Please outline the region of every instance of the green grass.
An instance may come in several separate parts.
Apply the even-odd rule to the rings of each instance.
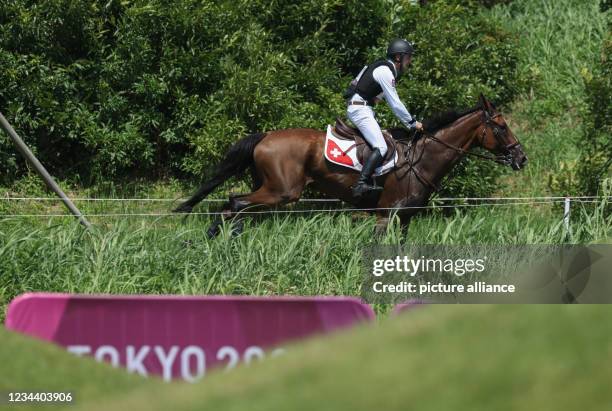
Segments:
[[[83,404],[86,400],[90,402],[102,399],[111,393],[118,395],[146,385],[152,388],[164,384],[160,381],[148,380],[127,373],[121,370],[113,369],[110,365],[100,364],[89,358],[80,358],[68,353],[62,348],[15,333],[0,329],[0,363],[2,367],[0,374],[0,390],[5,397],[7,391],[17,391],[72,392],[75,397],[75,404]],[[24,406],[10,406],[3,407],[0,402],[0,409],[30,409]],[[31,408],[40,409],[40,405]]]
[[[528,94],[535,102],[533,108],[544,121],[546,116],[560,114],[560,110],[576,108],[584,94],[583,76],[592,70],[597,61],[603,36],[607,29],[605,14],[600,12],[600,0],[514,0],[510,4],[492,9],[491,13],[504,23],[506,28],[520,36],[521,46],[519,51],[521,78],[531,78],[531,87]]]
[[[424,306],[399,317],[288,347],[287,355],[236,370],[229,374],[213,373],[197,384],[164,384],[131,376],[85,359],[74,358],[56,348],[0,331],[0,358],[4,367],[13,371],[0,377],[0,390],[39,387],[48,390],[72,390],[78,400],[77,405],[64,408],[74,410],[98,410],[119,409],[142,410],[311,410],[315,409],[352,410],[500,410],[607,410],[612,399],[609,384],[612,372],[606,365],[612,360],[612,329],[604,326],[612,313],[609,306],[468,306]]]
[[[550,193],[549,179],[559,173],[566,173],[561,164],[570,163],[578,158],[578,144],[584,133],[582,119],[582,113],[585,108],[585,89],[584,78],[590,76],[599,58],[600,48],[606,30],[606,15],[599,10],[599,1],[567,0],[514,0],[508,5],[492,8],[491,13],[503,23],[508,30],[517,34],[522,46],[518,49],[520,77],[529,83],[529,89],[509,107],[503,109],[510,111],[510,126],[523,145],[531,162],[524,172],[513,174],[508,184],[499,191],[503,194],[516,193],[541,196]],[[572,193],[551,193],[557,195],[568,195]]]
[[[359,295],[361,279],[361,250],[370,244],[552,244],[565,242],[586,243],[608,237],[612,234],[612,216],[604,214],[605,204],[574,204],[571,231],[566,234],[562,222],[562,209],[544,205],[494,206],[474,207],[464,214],[456,213],[447,217],[435,212],[415,219],[406,233],[396,224],[391,225],[386,235],[380,238],[373,237],[375,219],[343,213],[323,213],[313,216],[278,215],[256,224],[248,224],[244,233],[233,239],[228,225],[217,239],[210,240],[204,235],[211,218],[195,215],[185,220],[180,217],[91,218],[95,228],[88,233],[71,218],[57,219],[0,219],[0,303],[3,307],[18,294],[30,291],[50,291],[83,293],[160,294],[332,295]],[[95,207],[112,207],[95,203]]]

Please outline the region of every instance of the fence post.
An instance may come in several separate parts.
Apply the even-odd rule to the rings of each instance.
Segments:
[[[54,180],[44,167],[33,154],[27,146],[21,139],[2,114],[0,112],[0,124],[5,130],[20,152],[35,169],[42,178],[49,188],[53,190],[61,199],[73,215],[78,218],[79,222],[87,228],[91,228],[91,225]]]
[[[570,228],[570,197],[565,197],[564,206],[564,223],[566,231],[569,232]]]

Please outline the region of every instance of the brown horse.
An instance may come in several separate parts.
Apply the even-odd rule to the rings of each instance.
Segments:
[[[231,147],[224,160],[217,166],[214,176],[203,184],[189,199],[176,208],[175,212],[191,212],[192,208],[217,187],[232,176],[243,172],[250,167],[253,175],[254,187],[251,193],[232,196],[223,208],[225,218],[232,218],[247,208],[272,207],[298,201],[307,184],[324,193],[359,207],[375,209],[377,216],[376,232],[385,231],[392,213],[397,213],[403,226],[407,225],[411,217],[424,206],[443,178],[464,155],[473,155],[493,160],[519,170],[527,163],[527,157],[503,117],[482,94],[477,106],[461,113],[449,112],[424,122],[425,131],[419,139],[411,139],[405,129],[388,130],[396,140],[399,156],[395,168],[390,172],[377,178],[377,183],[385,188],[376,198],[356,198],[352,196],[351,187],[358,179],[358,172],[331,163],[324,158],[325,132],[312,129],[289,129],[249,135]],[[496,155],[490,156],[470,152],[470,148],[479,146]],[[221,219],[217,219],[207,233],[212,237],[218,233]]]

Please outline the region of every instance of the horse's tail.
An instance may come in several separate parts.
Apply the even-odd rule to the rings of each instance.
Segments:
[[[203,183],[199,188],[192,196],[173,211],[176,212],[190,212],[193,207],[220,185],[233,176],[241,173],[254,163],[253,154],[256,146],[266,135],[266,133],[254,133],[243,138],[230,147],[223,160],[216,166],[212,177]]]

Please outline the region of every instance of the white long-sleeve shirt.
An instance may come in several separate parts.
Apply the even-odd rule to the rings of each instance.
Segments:
[[[407,129],[413,129],[415,126],[415,121],[399,97],[395,85],[395,78],[389,67],[385,65],[381,65],[374,70],[372,74],[373,78],[382,87],[382,93],[375,97],[379,99],[384,98],[389,105],[393,112]],[[359,94],[355,94],[352,99],[358,101],[366,101]],[[363,70],[357,78],[358,81],[365,70]]]

